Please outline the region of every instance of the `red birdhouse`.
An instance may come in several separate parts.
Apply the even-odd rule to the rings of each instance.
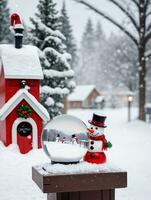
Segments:
[[[0,140],[7,146],[13,143],[18,145],[21,153],[26,153],[33,149],[41,147],[41,135],[43,126],[43,122],[49,121],[49,114],[45,108],[39,103],[40,97],[40,80],[43,79],[43,75],[38,54],[38,50],[35,46],[25,45],[22,47],[22,37],[21,33],[16,35],[16,27],[15,30],[15,47],[12,45],[0,45]],[[21,27],[18,28],[21,29]]]

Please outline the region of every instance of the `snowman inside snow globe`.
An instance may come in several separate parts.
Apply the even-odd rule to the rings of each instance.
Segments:
[[[53,164],[57,163],[66,164],[70,164],[79,163],[83,158],[87,151],[88,139],[87,132],[87,128],[83,121],[73,116],[69,115],[61,115],[56,117],[51,121],[44,127],[42,137],[42,141],[43,149],[47,156],[51,159],[51,163]]]

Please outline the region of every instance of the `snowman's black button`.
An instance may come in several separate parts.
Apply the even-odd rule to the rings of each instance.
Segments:
[[[91,141],[92,146],[94,143],[94,141]]]
[[[93,150],[95,148],[92,146],[90,146],[90,149]]]

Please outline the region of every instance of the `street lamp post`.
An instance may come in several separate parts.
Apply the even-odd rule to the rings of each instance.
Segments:
[[[133,96],[134,95],[130,94],[127,96],[128,104],[128,122],[132,121],[131,120],[131,104],[133,100]]]

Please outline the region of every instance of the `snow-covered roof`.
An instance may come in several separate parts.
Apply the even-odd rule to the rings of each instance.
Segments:
[[[38,53],[38,48],[30,45],[24,45],[21,49],[17,49],[13,46],[15,45],[9,45],[4,44],[0,45],[0,59],[4,69],[4,75],[6,79],[43,79],[43,74],[39,58]]]
[[[130,91],[127,87],[115,87],[117,88],[110,90],[102,92],[104,91],[101,91],[101,93],[111,94],[114,95],[118,95],[125,96],[132,95],[133,97],[134,93],[135,92]]]
[[[93,90],[94,88],[95,90],[95,85],[78,85],[75,89],[73,93],[68,96],[68,100],[71,101],[84,101],[89,95]]]
[[[103,96],[97,96],[95,100],[95,103],[100,103],[106,98]]]
[[[26,100],[27,102],[40,117],[46,122],[50,120],[49,114],[47,110],[41,105],[33,95],[29,93],[27,89],[21,89],[11,98],[10,98],[0,110],[0,119],[1,121],[5,119],[6,119],[6,118],[11,112],[22,100]]]

